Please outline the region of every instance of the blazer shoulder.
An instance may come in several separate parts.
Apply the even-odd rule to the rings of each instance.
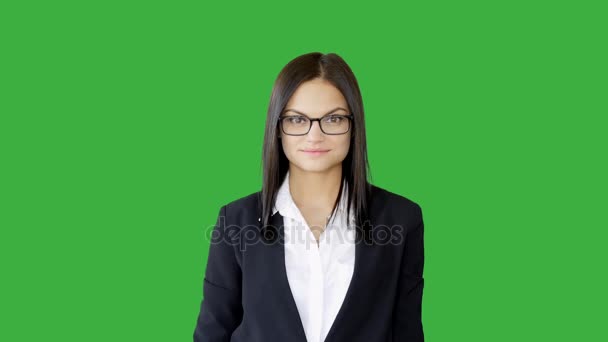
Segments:
[[[238,198],[228,202],[224,205],[226,212],[226,214],[230,216],[235,215],[240,215],[244,213],[251,214],[249,215],[253,216],[257,215],[257,211],[258,207],[259,199],[261,195],[261,190],[260,190]]]
[[[412,198],[404,196],[375,185],[371,184],[371,207],[382,208],[387,208],[394,209],[401,213],[418,216],[422,214],[422,209],[418,202],[414,201]]]

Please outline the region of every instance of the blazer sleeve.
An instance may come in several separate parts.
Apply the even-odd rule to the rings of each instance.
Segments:
[[[203,284],[203,297],[194,333],[194,342],[226,342],[230,341],[232,333],[241,322],[243,313],[241,298],[241,268],[236,257],[239,250],[238,245],[233,243],[234,239],[226,228],[226,205],[220,209],[217,221],[214,227],[210,245],[206,269]]]
[[[416,204],[416,217],[413,222],[415,223],[409,227],[405,237],[404,249],[399,278],[399,287],[397,293],[397,297],[393,319],[393,329],[392,334],[394,342],[424,342],[424,335],[422,321],[422,299],[424,283],[423,273],[424,261],[424,223],[420,206]]]

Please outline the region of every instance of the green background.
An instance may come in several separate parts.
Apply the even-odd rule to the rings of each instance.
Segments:
[[[0,263],[0,341],[190,341],[202,295],[202,282],[209,242],[203,231],[216,221],[220,205],[259,190],[261,183],[261,149],[265,117],[273,82],[281,68],[295,56],[314,51],[338,53],[349,63],[360,83],[365,105],[372,183],[419,202],[425,218],[425,283],[423,321],[427,341],[601,341],[607,339],[606,218],[607,11],[600,1],[536,1],[280,2],[131,1],[29,2],[4,1],[0,6]]]

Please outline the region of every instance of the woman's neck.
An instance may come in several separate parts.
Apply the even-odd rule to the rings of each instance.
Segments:
[[[294,202],[298,207],[315,208],[332,208],[339,193],[342,176],[342,165],[340,164],[324,172],[310,172],[302,170],[296,167],[290,166],[289,175],[289,186],[291,195]]]

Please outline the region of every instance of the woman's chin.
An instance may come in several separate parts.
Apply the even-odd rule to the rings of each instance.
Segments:
[[[326,162],[318,161],[306,161],[293,166],[295,166],[303,172],[308,172],[323,173],[328,172],[334,168],[339,166],[339,164],[331,164]]]

